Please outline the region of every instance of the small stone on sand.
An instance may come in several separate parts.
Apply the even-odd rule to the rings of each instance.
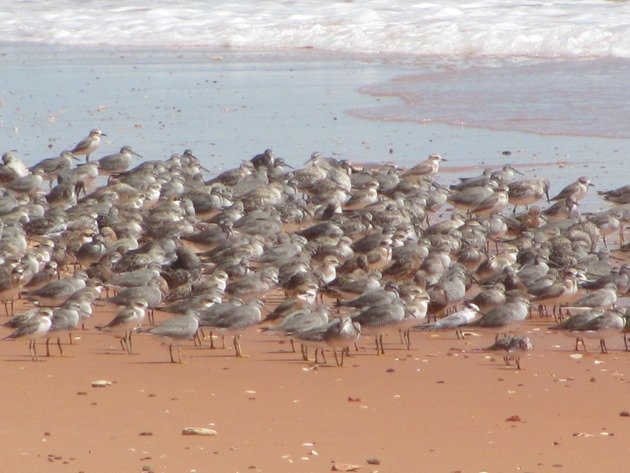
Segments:
[[[98,381],[93,381],[91,384],[91,386],[97,388],[101,388],[109,386],[113,383],[112,382],[107,380],[96,380]]]
[[[188,427],[183,429],[182,434],[185,435],[189,435],[210,436],[216,436],[217,432],[211,429],[199,427]]]

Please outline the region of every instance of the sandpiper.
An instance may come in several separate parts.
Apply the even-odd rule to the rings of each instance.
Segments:
[[[509,335],[497,340],[496,340],[494,344],[487,348],[488,351],[502,351],[506,353],[503,356],[504,361],[507,366],[510,366],[510,361],[512,358],[515,362],[518,370],[521,370],[520,359],[523,355],[532,349],[532,345],[528,337],[524,336],[519,336]]]
[[[589,186],[593,186],[589,178],[585,176],[580,177],[574,182],[568,185],[564,188],[557,194],[549,200],[552,201],[561,201],[569,198],[576,202],[578,202],[585,197]]]
[[[142,159],[142,156],[134,151],[131,147],[124,145],[118,153],[107,155],[97,160],[98,166],[99,174],[109,174],[127,170],[131,163],[134,155]]]
[[[70,152],[75,155],[85,155],[87,163],[92,152],[93,152],[97,149],[100,144],[101,136],[108,136],[97,128],[91,130],[88,136],[80,141]]]
[[[403,177],[406,178],[410,177],[415,178],[420,178],[424,176],[431,176],[437,174],[439,170],[439,165],[441,161],[448,161],[437,154],[432,154],[424,161],[417,164],[409,169],[403,173]]]
[[[509,203],[514,206],[514,211],[515,213],[518,206],[524,206],[527,208],[541,199],[545,196],[549,201],[549,193],[550,183],[548,179],[544,178],[538,178],[536,179],[526,179],[512,182],[508,184],[508,191]]]

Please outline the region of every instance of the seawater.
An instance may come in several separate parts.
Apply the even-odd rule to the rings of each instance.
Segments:
[[[310,48],[326,51],[380,55],[472,57],[542,57],[555,58],[630,57],[630,5],[625,1],[590,0],[532,1],[478,0],[474,1],[444,0],[438,2],[403,0],[365,0],[343,1],[309,0],[224,1],[218,0],[136,0],[129,2],[109,0],[17,0],[4,3],[0,13],[0,43],[28,43],[82,46],[245,48],[259,50],[282,50]]]
[[[393,160],[407,166],[435,151],[478,164],[502,160],[501,150],[514,150],[513,159],[555,161],[576,159],[598,163],[614,160],[621,169],[629,151],[630,5],[627,1],[506,1],[494,0],[425,2],[399,0],[311,1],[228,1],[137,0],[123,4],[110,0],[9,1],[0,11],[0,147],[19,150],[35,161],[70,147],[92,127],[99,126],[112,137],[102,147],[105,154],[126,143],[156,160],[188,147],[220,166],[231,166],[269,146],[299,165],[314,150],[362,161]],[[354,121],[345,119],[349,110]]]

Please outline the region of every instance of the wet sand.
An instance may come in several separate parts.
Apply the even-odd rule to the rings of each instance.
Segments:
[[[624,471],[627,466],[627,447],[630,443],[630,418],[620,413],[630,410],[628,398],[630,358],[620,336],[608,340],[609,355],[600,355],[596,342],[590,341],[590,352],[575,360],[572,339],[546,331],[550,321],[534,317],[523,327],[534,343],[534,351],[521,359],[523,370],[505,366],[499,354],[476,351],[492,343],[492,337],[472,334],[465,340],[457,340],[454,333],[413,333],[411,351],[399,344],[397,333],[386,336],[386,356],[376,356],[372,340],[364,336],[343,367],[337,368],[330,352],[327,365],[303,362],[299,353],[291,353],[290,344],[252,328],[241,341],[248,358],[236,358],[229,342],[226,350],[185,345],[183,365],[169,363],[167,347],[148,336],[138,335],[133,341],[138,354],[126,355],[113,337],[90,328],[111,318],[111,308],[101,307],[85,331],[75,332],[75,345],[65,347],[66,357],[53,356],[37,363],[29,359],[26,341],[0,342],[0,359],[3,374],[0,440],[5,448],[0,471],[92,472],[97,471],[215,471],[320,472],[354,465],[367,472],[420,471],[472,472],[489,471]],[[181,431],[187,427],[204,427],[216,431],[217,436],[184,436]],[[110,380],[112,385],[100,388],[90,386],[96,380]],[[168,315],[157,313],[158,321]]]

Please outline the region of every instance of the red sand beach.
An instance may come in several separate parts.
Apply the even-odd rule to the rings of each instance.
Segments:
[[[317,472],[356,467],[356,471],[445,471],[449,472],[548,471],[626,471],[630,441],[627,371],[630,364],[621,336],[608,340],[610,353],[602,356],[592,341],[591,352],[573,359],[573,339],[547,332],[548,321],[533,318],[525,328],[536,348],[521,360],[524,370],[505,366],[499,355],[475,351],[491,343],[489,336],[457,340],[452,332],[435,335],[412,333],[412,350],[402,348],[395,333],[386,338],[386,356],[375,356],[372,340],[362,337],[359,350],[340,369],[332,363],[318,366],[302,361],[298,353],[290,353],[290,345],[252,328],[241,341],[248,358],[236,359],[233,349],[194,348],[190,342],[184,350],[184,364],[170,364],[167,349],[149,337],[136,336],[137,355],[126,355],[113,337],[91,330],[75,332],[75,345],[65,347],[66,356],[46,358],[36,364],[29,359],[26,341],[0,342],[2,418],[0,442],[5,446],[0,471],[90,472],[95,471],[218,471]],[[216,436],[181,435],[187,426],[214,429]],[[106,322],[113,313],[107,309],[98,310],[94,323]],[[107,387],[91,387],[96,380],[112,381]]]

